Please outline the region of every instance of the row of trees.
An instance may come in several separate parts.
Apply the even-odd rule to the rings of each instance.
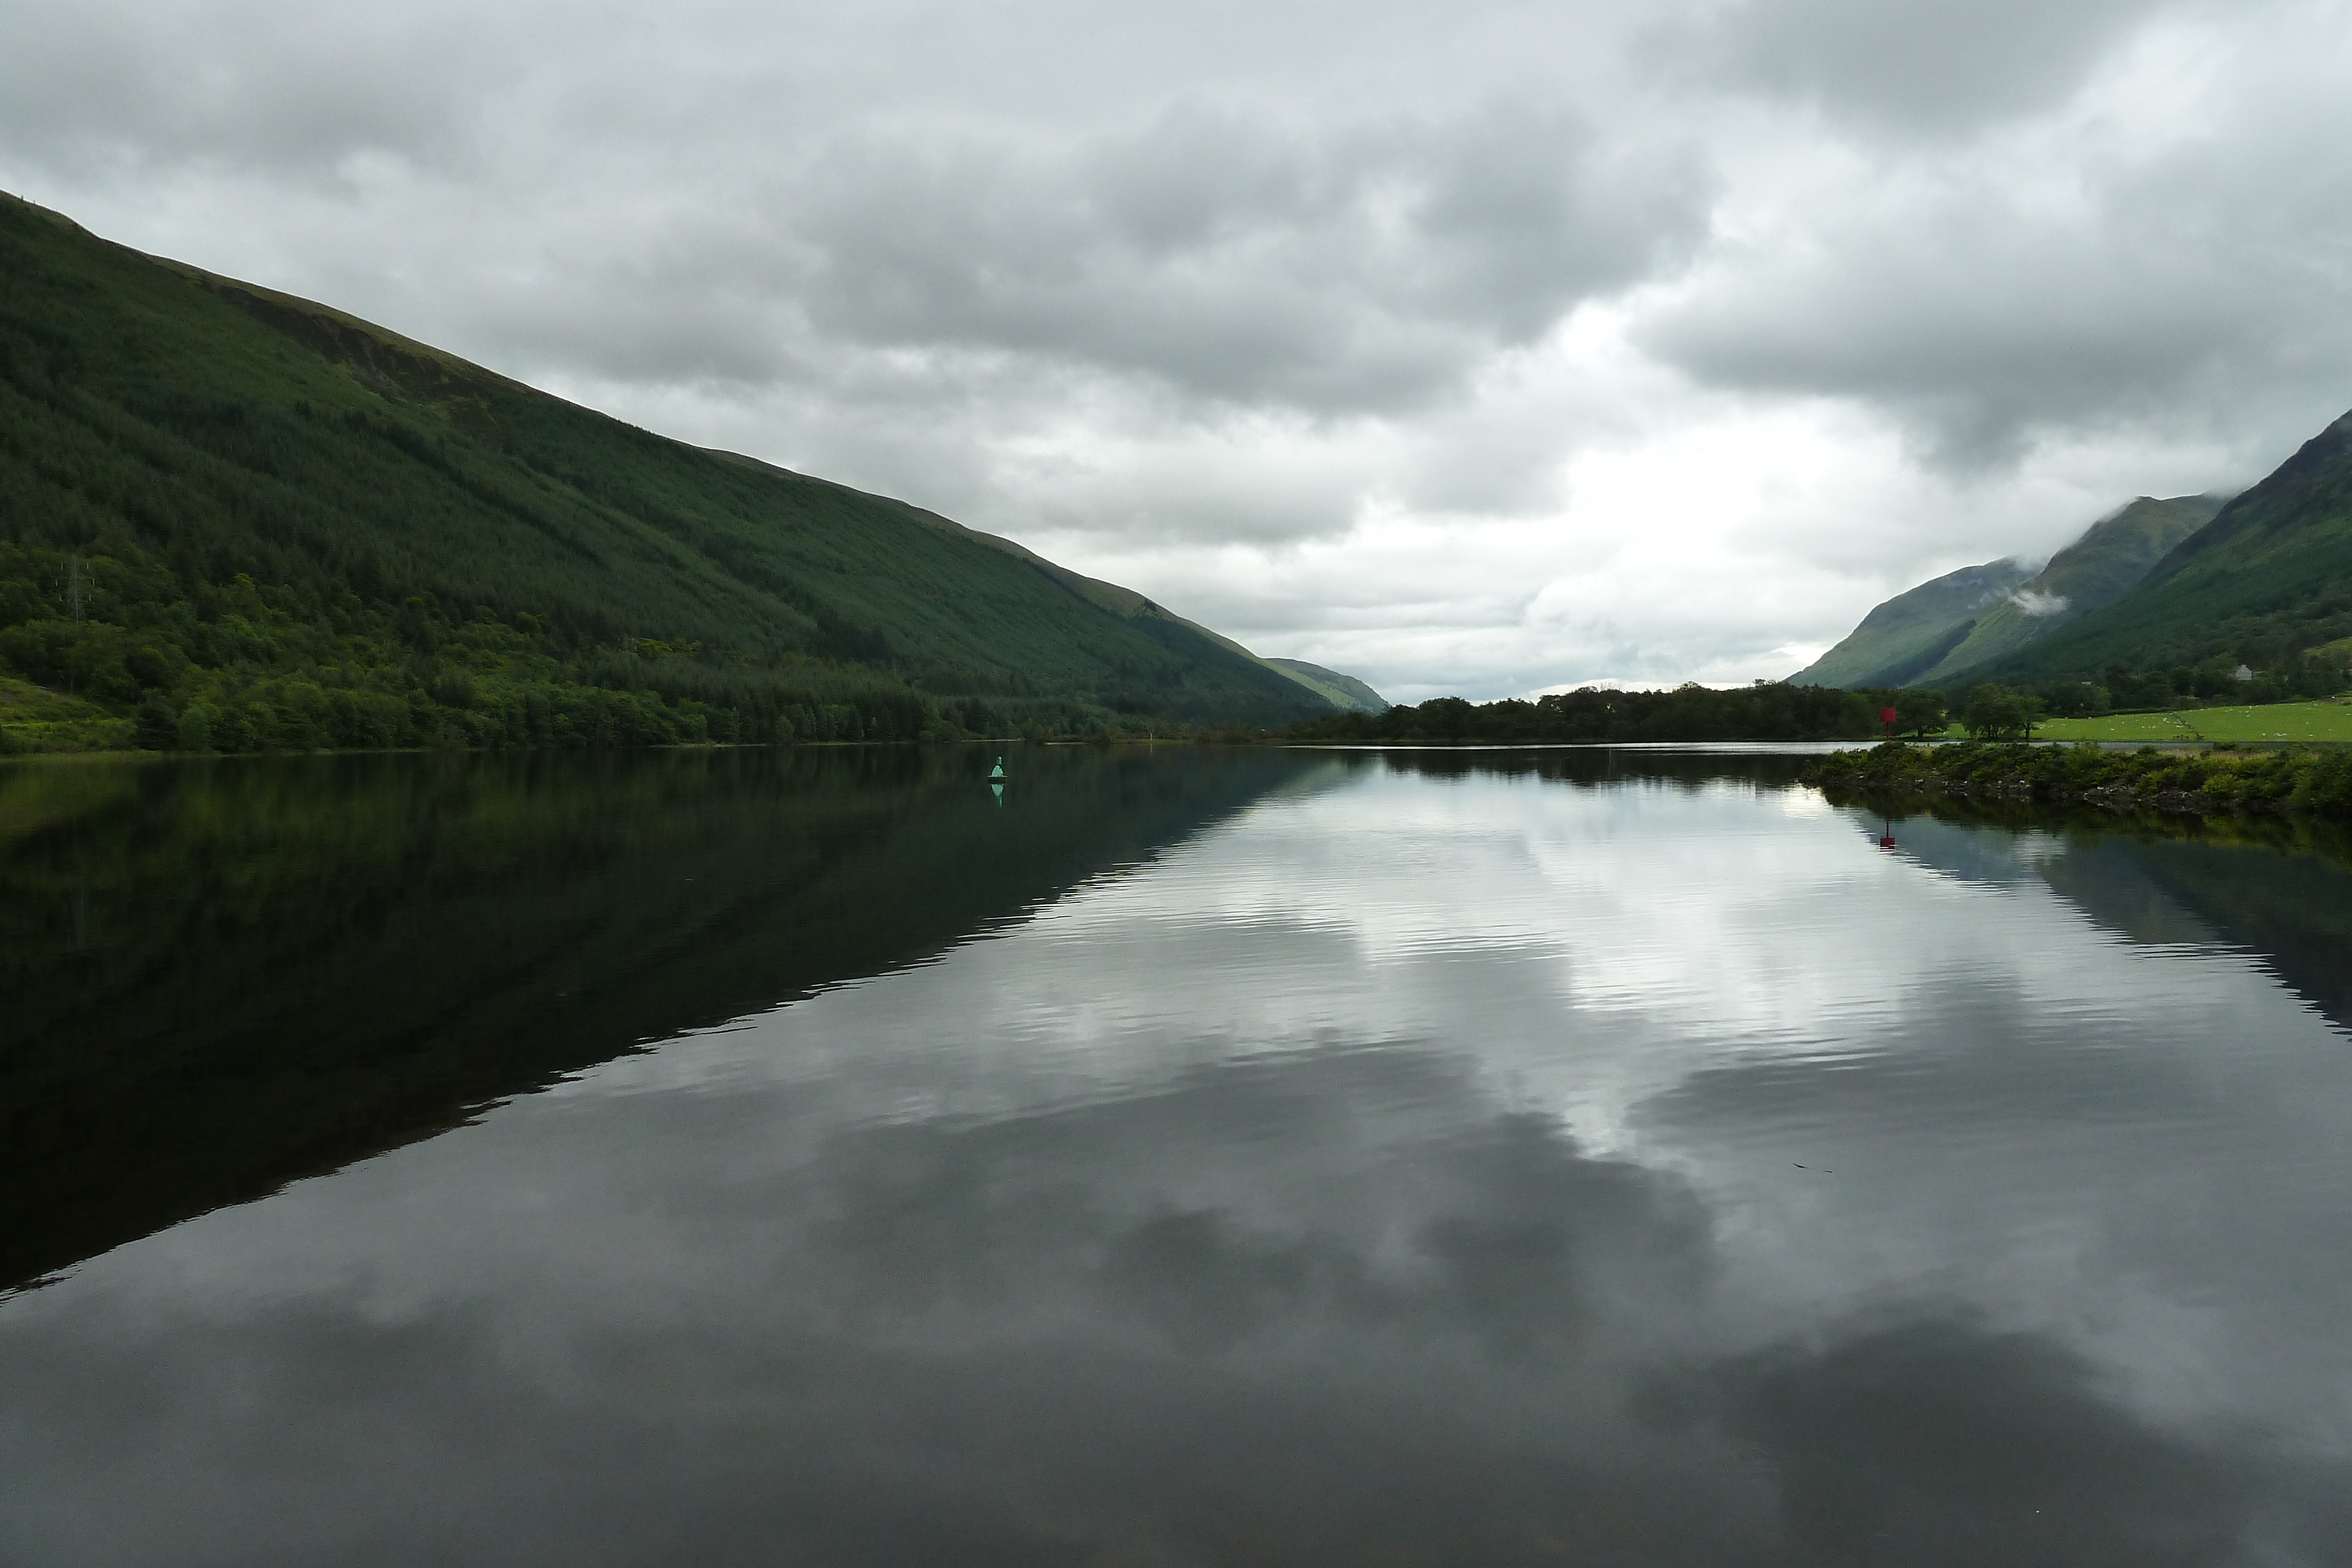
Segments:
[[[2109,673],[2107,685],[2077,680],[2053,681],[2027,689],[1990,681],[1976,683],[1954,697],[1942,691],[1924,688],[1846,690],[1763,682],[1723,691],[1688,683],[1674,690],[1634,692],[1590,687],[1539,697],[1475,704],[1455,696],[1391,706],[1383,713],[1330,715],[1291,727],[1290,737],[1312,741],[1538,743],[1654,741],[1859,739],[1891,734],[1910,738],[1942,737],[1956,719],[1974,738],[2023,741],[2044,717],[2079,717],[2128,706],[2168,706],[2182,690],[2207,690],[2240,701],[2300,700],[2332,695],[2352,680],[2343,661],[2304,654],[2251,680],[2237,680],[2233,666],[2138,675],[2119,668]]]
[[[2103,687],[2095,688],[2116,708],[2143,710],[2172,707],[2187,701],[2260,704],[2315,699],[2333,695],[2352,684],[2352,659],[2316,650],[2264,657],[2258,653],[2218,655],[2199,664],[2143,671],[2122,665],[2110,665],[2103,674]],[[2252,672],[2248,679],[2240,680],[2236,673],[2242,666]]]
[[[2043,698],[1988,681],[1972,687],[1961,704],[1958,717],[1971,737],[1980,740],[2020,740],[2030,738],[2035,725],[2045,716],[2047,706]]]
[[[1670,691],[1630,692],[1589,687],[1534,699],[1474,704],[1458,697],[1441,697],[1374,714],[1349,713],[1328,716],[1291,727],[1292,738],[1322,741],[1474,741],[1504,743],[1709,740],[1803,740],[1866,738],[1883,732],[1878,712],[1900,694],[1849,692],[1835,688],[1759,682],[1750,686],[1723,690],[1689,684]]]

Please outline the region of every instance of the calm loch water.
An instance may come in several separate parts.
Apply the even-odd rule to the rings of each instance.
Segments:
[[[0,1299],[0,1562],[32,1565],[267,1564],[1918,1565],[2352,1564],[2352,873],[2326,854],[2039,824],[1882,819],[1790,784],[1797,759],[1759,752],[1116,753],[1013,748],[1001,805],[977,751],[328,758],[0,768],[0,1282],[42,1282]]]

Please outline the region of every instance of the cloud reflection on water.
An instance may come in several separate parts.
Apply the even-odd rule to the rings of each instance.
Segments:
[[[2352,1554],[2341,1312],[2348,1304],[2343,1037],[2241,952],[2131,942],[2030,873],[1958,876],[1738,784],[1577,789],[1527,779],[1429,779],[1408,768],[1271,801],[942,959],[610,1064],[452,1134],[124,1249],[1,1312],[0,1543],[40,1562],[987,1563],[2327,1563]]]

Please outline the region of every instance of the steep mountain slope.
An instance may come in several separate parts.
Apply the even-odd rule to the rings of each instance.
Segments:
[[[1156,606],[902,503],[647,434],[327,308],[152,258],[95,238],[55,214],[0,196],[0,661],[23,676],[141,718],[151,745],[194,712],[215,745],[391,744],[719,737],[877,738],[1024,728],[1113,728],[1122,722],[1282,723],[1331,709],[1307,685]]]
[[[1355,706],[1357,699],[1342,691],[1330,689],[1329,681],[1344,683],[1369,694],[1371,689],[1350,677],[1318,671],[1317,666],[1255,654],[1236,642],[1211,629],[1171,612],[1134,590],[1087,577],[1049,560],[1013,540],[971,528],[936,513],[914,507],[917,517],[957,537],[1012,556],[1036,569],[1076,595],[1125,619],[1146,618],[1190,630],[1235,654],[1267,667],[1328,703],[1344,709]],[[732,453],[715,453],[719,456],[788,478],[801,477],[790,471]]]
[[[1993,673],[2019,676],[2093,676],[2113,666],[2152,670],[2194,665],[2217,657],[2265,669],[2352,633],[2352,413],[2347,413],[2305,444],[2269,476],[2222,507],[2213,520],[2172,549],[2133,591],[1991,668]]]
[[[1309,685],[1343,710],[1372,714],[1384,713],[1390,705],[1379,693],[1361,680],[1303,661],[1268,657],[1265,662]]]
[[[1915,588],[1874,607],[1855,629],[1812,664],[1788,678],[1790,684],[1854,688],[1906,685],[1919,673],[1936,664],[1972,631],[1975,617],[2030,580],[2032,570],[2012,559],[1964,568]]]
[[[2116,600],[2143,580],[2165,555],[2212,519],[2222,504],[2221,497],[2198,496],[2162,499],[2141,497],[2094,525],[2085,534],[2053,557],[2046,568],[1978,615],[1969,634],[1935,664],[1912,678],[1914,684],[1933,688],[1950,682],[1968,672],[2015,653],[2058,629]]]

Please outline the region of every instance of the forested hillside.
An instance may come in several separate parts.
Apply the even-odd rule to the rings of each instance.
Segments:
[[[887,738],[1287,722],[1329,709],[1307,686],[1135,595],[1084,580],[913,507],[649,434],[330,309],[153,259],[94,238],[52,213],[0,196],[0,731],[18,747],[107,741],[235,750],[289,747]]]

